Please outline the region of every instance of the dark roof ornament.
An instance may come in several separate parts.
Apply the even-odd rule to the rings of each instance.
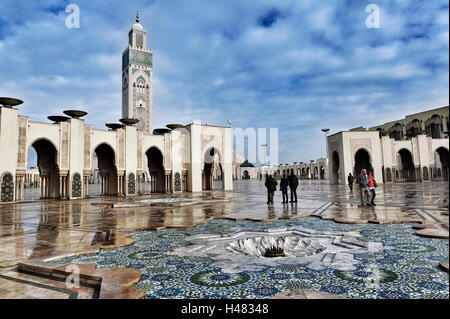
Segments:
[[[136,18],[136,23],[139,23],[140,19],[139,18],[139,14],[137,11]]]
[[[246,160],[239,166],[242,167],[255,167],[254,165],[247,160]]]

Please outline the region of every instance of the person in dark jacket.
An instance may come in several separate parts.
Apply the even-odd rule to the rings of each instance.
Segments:
[[[283,202],[281,203],[288,203],[288,186],[289,182],[287,176],[286,178],[286,174],[283,174],[283,176],[280,182],[280,189],[282,192],[283,198]]]
[[[366,169],[362,169],[361,173],[357,178],[357,182],[360,186],[361,204],[362,207],[370,205],[369,200],[369,178],[367,174],[367,170]]]
[[[350,189],[350,191],[354,191],[353,190],[354,176],[350,173],[349,172],[348,181],[348,185]]]
[[[297,195],[296,190],[299,184],[297,176],[294,174],[294,170],[291,170],[291,173],[289,177],[288,182],[290,190],[291,196],[291,202],[298,202],[297,201]],[[295,201],[294,200],[295,197]]]
[[[268,199],[267,204],[273,204],[273,201],[274,193],[278,184],[276,180],[271,176],[273,175],[269,175],[265,182],[265,185],[267,189]]]

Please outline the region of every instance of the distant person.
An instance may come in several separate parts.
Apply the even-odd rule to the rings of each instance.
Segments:
[[[369,177],[368,177],[366,169],[362,169],[361,173],[357,178],[357,183],[358,183],[360,187],[361,203],[362,206],[367,206],[369,203]]]
[[[370,171],[368,175],[369,181],[369,191],[372,195],[371,201],[369,205],[370,206],[376,206],[374,200],[376,196],[376,191],[375,189],[377,186],[376,180],[374,178],[371,172]]]
[[[348,181],[348,185],[350,189],[351,193],[353,190],[354,176],[350,173],[349,172]]]
[[[273,201],[274,193],[278,184],[276,180],[271,176],[273,175],[269,175],[265,182],[265,185],[267,189],[268,199],[267,204],[273,204]]]
[[[282,192],[283,198],[283,202],[281,203],[288,203],[288,188],[289,182],[287,177],[286,174],[283,174],[283,177],[281,178],[280,185],[280,189]]]
[[[291,202],[294,202],[294,198],[295,198],[295,202],[297,202],[297,195],[296,190],[299,184],[297,176],[294,174],[294,170],[291,170],[291,173],[288,180],[290,190],[291,194]]]

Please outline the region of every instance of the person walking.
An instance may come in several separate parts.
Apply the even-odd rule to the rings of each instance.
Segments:
[[[268,198],[267,204],[273,204],[273,200],[275,189],[276,191],[277,181],[271,176],[273,175],[269,175],[265,182],[265,187],[266,185]]]
[[[283,174],[283,176],[280,182],[280,189],[282,192],[283,198],[283,202],[281,203],[288,203],[288,188],[289,182],[287,176],[286,178],[286,174]]]
[[[371,201],[369,205],[370,206],[376,206],[376,204],[374,202],[374,200],[376,196],[376,191],[375,189],[377,186],[376,180],[374,178],[371,172],[369,171],[368,177],[369,179],[369,185],[368,183],[369,190],[372,195]]]
[[[362,206],[367,206],[369,203],[369,187],[368,189],[369,183],[369,177],[368,177],[366,169],[362,169],[361,173],[362,174],[358,175],[357,182],[358,183],[360,187],[361,203]]]
[[[297,195],[296,190],[299,184],[297,176],[294,174],[294,170],[291,170],[291,171],[288,182],[290,190],[291,196],[291,202],[294,202],[294,198],[295,198],[295,202],[297,202]]]
[[[349,172],[348,181],[348,185],[350,189],[351,193],[353,190],[354,176],[350,173]]]

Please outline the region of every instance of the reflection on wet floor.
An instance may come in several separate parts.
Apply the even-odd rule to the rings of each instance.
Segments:
[[[184,193],[176,196],[197,198],[201,196],[209,198],[229,199],[229,202],[211,203],[180,207],[153,206],[128,208],[112,208],[111,204],[125,199],[110,197],[97,197],[83,200],[61,201],[39,201],[0,205],[0,267],[10,266],[27,259],[46,258],[83,251],[100,243],[104,244],[121,245],[117,242],[126,240],[119,232],[137,230],[154,230],[164,228],[180,228],[191,227],[214,218],[222,218],[238,220],[267,221],[302,217],[311,215],[343,222],[377,222],[381,223],[404,222],[416,222],[433,223],[448,231],[448,195],[449,188],[447,182],[390,184],[379,187],[377,191],[376,207],[364,208],[359,207],[359,193],[356,188],[353,194],[343,185],[330,185],[325,181],[301,181],[298,191],[299,199],[298,203],[281,204],[281,192],[277,191],[274,205],[267,206],[264,183],[256,180],[235,181],[233,192],[213,191],[200,194]],[[138,199],[151,198],[165,198],[166,194],[154,194],[138,197]]]

